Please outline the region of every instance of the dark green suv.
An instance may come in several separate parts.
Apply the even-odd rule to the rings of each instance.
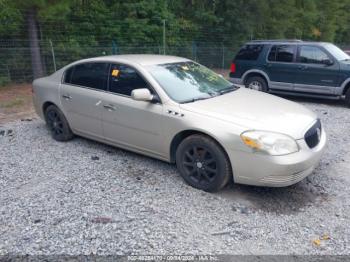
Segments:
[[[321,98],[340,99],[344,98],[350,107],[350,57],[344,52],[336,46],[330,43],[320,42],[311,42],[296,40],[260,40],[246,43],[240,50],[234,59],[231,65],[230,79],[233,83],[242,84],[249,88],[261,91],[282,94],[289,94]]]

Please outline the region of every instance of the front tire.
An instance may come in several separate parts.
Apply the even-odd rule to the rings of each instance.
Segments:
[[[212,139],[203,135],[191,135],[183,140],[176,151],[176,161],[177,167],[182,177],[188,184],[196,188],[209,192],[214,192],[223,188],[232,177],[231,165],[227,156],[223,149]]]
[[[253,76],[248,78],[245,84],[246,88],[252,89],[258,91],[267,92],[268,90],[268,86],[266,82],[262,77],[258,76]]]
[[[74,135],[70,128],[68,123],[64,115],[58,107],[54,105],[49,105],[45,111],[45,121],[51,132],[52,137],[57,141],[67,141],[72,139]]]
[[[348,107],[350,107],[350,88],[348,88],[348,89],[345,96],[345,100]]]

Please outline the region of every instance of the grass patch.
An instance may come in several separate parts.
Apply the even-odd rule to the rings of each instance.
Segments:
[[[11,86],[6,85],[0,85],[0,91],[5,91],[11,88],[9,87]]]
[[[24,100],[21,98],[14,98],[14,99],[7,101],[0,102],[0,108],[11,108],[23,105],[24,104]]]
[[[0,77],[0,88],[9,84],[10,82],[10,80],[6,77]]]

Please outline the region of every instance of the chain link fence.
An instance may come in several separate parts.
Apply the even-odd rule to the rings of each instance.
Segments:
[[[231,61],[234,55],[237,50],[225,46],[221,43],[204,43],[198,42],[184,43],[180,46],[165,46],[165,48],[161,45],[141,45],[137,46],[119,45],[112,41],[101,42],[95,45],[83,46],[72,41],[62,41],[40,40],[40,51],[43,68],[45,75],[48,75],[68,64],[74,61],[85,58],[99,56],[125,54],[162,54],[179,56],[188,58],[214,69],[228,69]],[[31,55],[31,51],[28,40],[2,40],[0,43],[0,86],[12,83],[30,83],[33,79]]]

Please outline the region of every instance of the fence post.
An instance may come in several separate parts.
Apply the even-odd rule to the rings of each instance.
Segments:
[[[165,48],[166,44],[166,34],[165,36],[166,32],[165,25],[166,20],[165,19],[161,20],[163,21],[163,53],[165,56],[166,52],[166,46]]]
[[[11,77],[10,71],[8,65],[6,65],[7,70],[8,78],[11,83],[11,80],[12,82]]]
[[[117,46],[115,41],[113,39],[112,42],[112,54],[115,55],[117,54]]]
[[[51,49],[52,57],[53,59],[54,71],[57,71],[56,65],[56,61],[55,56],[53,45],[51,39],[49,39],[49,41]]]
[[[197,47],[195,42],[193,40],[192,45],[192,54],[194,61],[197,61]]]
[[[222,69],[226,68],[225,67],[225,47],[223,43],[222,44]]]

